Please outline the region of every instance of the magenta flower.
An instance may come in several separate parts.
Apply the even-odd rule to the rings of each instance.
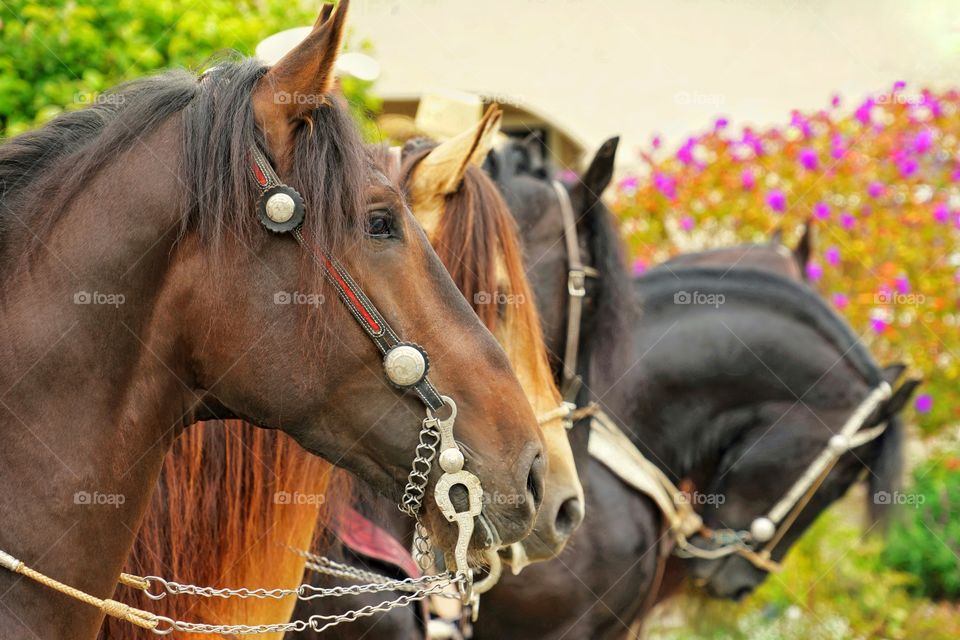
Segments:
[[[831,214],[829,205],[822,200],[814,205],[813,209],[813,213],[816,218],[821,220],[825,220],[829,219]]]
[[[647,269],[647,265],[645,261],[640,258],[634,260],[632,267],[632,272],[634,276],[638,276],[644,273]]]
[[[951,174],[951,178],[950,178],[952,182],[960,182],[960,166],[956,167],[955,167]]]
[[[783,191],[775,189],[769,192],[766,199],[768,206],[776,212],[783,213],[786,209],[786,197]]]
[[[652,141],[652,145],[654,149],[658,149],[662,146],[662,141],[661,137],[658,135],[653,137]]]
[[[810,261],[806,266],[806,275],[808,279],[813,282],[819,281],[822,278],[823,272],[822,266],[816,261]]]
[[[755,187],[756,181],[753,171],[748,168],[743,170],[741,174],[741,184],[743,189],[748,191],[752,191]]]
[[[931,395],[925,393],[917,396],[914,403],[915,410],[919,413],[924,414],[929,413],[933,407],[933,399]]]
[[[676,179],[673,177],[659,172],[655,172],[653,178],[654,187],[661,192],[666,197],[671,200],[676,199]]]
[[[906,82],[901,80],[894,82],[893,88],[893,92],[897,92],[903,90],[906,86]]]
[[[689,216],[683,216],[680,220],[680,227],[685,231],[690,231],[695,227],[695,222],[693,218]]]
[[[714,127],[717,131],[725,128],[729,125],[729,120],[726,118],[717,118]]]
[[[841,255],[839,249],[835,246],[831,246],[826,250],[824,255],[827,263],[834,267],[839,266],[841,259]]]
[[[870,197],[875,199],[880,197],[884,194],[886,190],[885,185],[877,181],[872,181],[868,186],[867,192]]]
[[[933,215],[936,222],[943,224],[949,223],[950,215],[950,210],[948,204],[945,202],[940,202],[934,207]]]
[[[816,151],[810,147],[802,149],[799,155],[799,160],[801,164],[805,169],[813,171],[817,169],[818,165],[818,157]]]
[[[894,285],[898,292],[902,294],[906,294],[910,293],[911,289],[909,280],[907,276],[900,274],[895,280]]]
[[[918,162],[913,158],[906,158],[898,165],[902,178],[910,178],[915,174],[918,168]]]
[[[839,134],[835,134],[831,140],[831,158],[838,160],[843,158],[847,151],[845,138]]]
[[[627,176],[619,181],[618,186],[621,190],[627,190],[632,192],[636,191],[639,184],[639,180],[637,176]]]
[[[846,308],[849,303],[849,299],[847,295],[843,293],[833,293],[832,300],[834,305],[837,309],[841,310]]]
[[[933,144],[933,135],[929,129],[924,128],[916,134],[912,142],[913,151],[918,154],[924,154],[932,148]]]
[[[856,110],[855,115],[856,119],[863,125],[869,125],[872,121],[872,111],[874,104],[874,100],[870,97]]]
[[[875,317],[871,319],[870,325],[873,331],[878,334],[882,334],[888,326],[888,324],[886,320],[880,317]]]
[[[834,94],[831,98],[831,106],[834,108],[838,108],[841,104],[841,96],[838,94]]]
[[[853,229],[856,223],[856,219],[851,213],[847,212],[843,212],[840,217],[841,224],[844,228],[848,230]]]
[[[686,165],[694,164],[693,149],[696,143],[695,138],[688,138],[687,142],[678,150],[676,158]]]

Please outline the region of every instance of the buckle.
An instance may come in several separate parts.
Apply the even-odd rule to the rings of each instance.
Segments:
[[[571,269],[568,273],[568,294],[575,297],[584,297],[586,292],[585,289],[585,279],[586,275],[585,271],[581,269],[577,270]]]

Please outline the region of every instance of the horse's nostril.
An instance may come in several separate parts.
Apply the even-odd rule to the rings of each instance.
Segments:
[[[539,510],[544,494],[544,462],[542,454],[538,453],[535,457],[531,465],[527,480],[526,486],[532,497],[535,509]]]
[[[580,500],[576,498],[569,498],[562,503],[556,517],[554,525],[555,531],[560,535],[566,537],[573,533],[583,520],[584,514],[583,506]]]

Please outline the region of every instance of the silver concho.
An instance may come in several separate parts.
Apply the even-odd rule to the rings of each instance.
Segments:
[[[751,538],[756,542],[762,543],[767,542],[772,539],[776,532],[776,526],[771,520],[765,517],[761,517],[754,520],[751,524],[750,530]]]
[[[426,375],[427,363],[423,353],[417,347],[401,344],[394,347],[387,352],[384,358],[384,367],[387,377],[396,385],[402,387],[409,387],[418,383]]]
[[[273,195],[266,201],[265,206],[266,215],[273,221],[279,223],[283,223],[289,221],[294,215],[296,208],[296,204],[290,195],[281,192]]]

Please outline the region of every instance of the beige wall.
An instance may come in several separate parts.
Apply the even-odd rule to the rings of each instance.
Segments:
[[[495,95],[503,102],[520,101],[550,116],[581,139],[591,151],[610,134],[623,134],[621,162],[631,163],[636,146],[649,140],[652,133],[663,133],[668,145],[676,146],[686,133],[710,126],[717,115],[730,116],[734,124],[784,122],[791,108],[813,109],[826,106],[834,90],[852,100],[902,79],[912,83],[960,83],[960,0],[461,0],[355,0],[351,18],[355,37],[371,38],[384,71],[377,87],[386,95],[408,95],[432,88],[455,88]]]

